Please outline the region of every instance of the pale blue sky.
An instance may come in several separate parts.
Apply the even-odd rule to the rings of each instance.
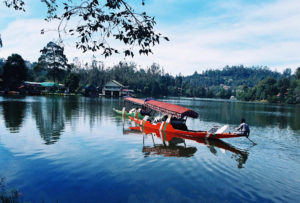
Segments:
[[[250,66],[255,65],[269,66],[271,69],[281,71],[286,68],[295,69],[300,66],[300,59],[299,55],[300,47],[300,0],[292,0],[219,0],[146,0],[146,5],[141,7],[141,0],[130,0],[134,7],[138,10],[144,9],[147,13],[156,18],[157,24],[157,30],[170,38],[170,42],[164,42],[154,48],[154,54],[150,56],[137,56],[133,58],[126,58],[127,61],[133,61],[142,67],[146,67],[155,62],[160,64],[168,72],[172,74],[190,74],[196,71],[200,72],[210,68],[221,68],[227,65],[238,65],[242,64]],[[2,36],[4,47],[0,49],[0,57],[6,57],[12,53],[18,53],[28,60],[35,61],[39,56],[39,51],[48,41],[57,39],[57,35],[54,31],[41,36],[39,31],[43,28],[52,28],[57,24],[53,23],[47,24],[41,20],[45,17],[46,7],[37,0],[27,0],[27,13],[17,12],[4,6],[1,1],[0,6],[0,32]],[[67,40],[64,45],[69,62],[77,55],[82,61],[90,61],[93,54],[107,66],[115,64],[124,59],[122,55],[104,59],[100,53],[91,53],[83,54],[74,48],[74,44]]]

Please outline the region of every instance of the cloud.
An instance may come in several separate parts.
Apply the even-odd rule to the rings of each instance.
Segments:
[[[294,69],[300,66],[299,50],[300,48],[300,1],[296,0],[283,0],[279,1],[256,4],[247,4],[240,1],[228,1],[225,5],[224,1],[214,1],[211,5],[211,15],[208,10],[204,14],[199,12],[198,17],[188,18],[183,16],[183,20],[166,25],[167,21],[164,21],[157,18],[159,31],[170,38],[170,42],[163,41],[161,44],[153,48],[154,54],[147,56],[141,56],[137,54],[134,58],[126,58],[127,61],[133,61],[143,67],[149,66],[154,62],[159,63],[168,72],[174,74],[182,73],[186,75],[196,71],[200,72],[209,68],[221,68],[227,65],[262,65],[281,71],[285,68],[290,68]],[[0,30],[4,42],[4,46],[0,51],[0,57],[6,57],[12,53],[20,53],[23,57],[32,61],[36,61],[40,54],[39,51],[46,45],[48,41],[57,39],[57,33],[51,32],[44,35],[40,35],[41,28],[46,27],[53,28],[55,23],[46,24],[45,21],[38,19],[26,19],[24,20],[17,20],[11,23],[5,29]],[[80,50],[76,50],[74,46],[74,40],[67,40],[64,44],[65,48],[65,52],[70,62],[76,56],[85,61],[90,61],[93,54],[107,66],[115,64],[124,59],[123,55],[116,55],[105,59],[100,53],[90,53],[83,54]],[[176,2],[176,0],[169,0],[170,4]],[[114,45],[120,46],[120,44],[114,42]],[[169,13],[169,15],[174,15],[174,13]],[[165,8],[166,13],[169,11]],[[155,5],[151,5],[153,9]],[[213,14],[217,11],[217,15]]]
[[[173,72],[180,72],[191,73],[196,70],[199,71],[209,68],[220,68],[226,65],[236,65],[240,64],[251,65],[264,65],[269,66],[273,69],[282,70],[288,67],[294,69],[300,65],[299,52],[300,38],[299,34],[300,28],[300,12],[300,1],[279,1],[273,4],[253,5],[238,4],[234,6],[230,6],[230,11],[218,16],[199,17],[198,19],[190,19],[178,25],[173,27],[167,32],[170,36],[171,40],[170,45],[164,45],[155,49],[155,53],[161,56],[167,55],[171,57],[166,60],[158,57],[161,64],[173,69]]]
[[[0,49],[0,56],[5,58],[13,53],[17,53],[21,55],[26,59],[33,61],[37,60],[40,54],[40,50],[51,40],[57,39],[57,33],[53,32],[49,32],[44,35],[41,35],[41,28],[45,28],[45,21],[40,19],[27,19],[25,20],[17,20],[9,24],[6,29],[2,31],[3,48]],[[46,25],[47,29],[53,29],[56,27],[54,22]]]

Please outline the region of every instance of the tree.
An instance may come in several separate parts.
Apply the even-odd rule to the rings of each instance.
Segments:
[[[112,55],[114,53],[119,53],[119,50],[110,46],[108,39],[115,39],[126,45],[126,48],[122,52],[127,56],[133,56],[133,46],[139,46],[139,54],[145,54],[147,55],[152,52],[151,48],[160,42],[161,37],[168,41],[168,37],[164,37],[159,33],[154,32],[154,26],[156,22],[154,18],[147,15],[146,12],[137,13],[132,6],[127,3],[127,0],[108,0],[104,1],[94,0],[82,0],[80,1],[64,0],[59,1],[55,0],[43,0],[42,2],[48,7],[48,15],[46,18],[47,21],[55,20],[59,20],[58,28],[57,28],[60,40],[62,37],[62,33],[65,33],[77,36],[76,47],[80,49],[84,52],[88,50],[95,51],[101,51],[105,57]],[[8,7],[12,7],[16,10],[21,10],[25,11],[24,7],[26,0],[4,0],[5,5]],[[75,19],[78,24],[71,26],[68,22]],[[142,5],[144,5],[144,0],[142,0]],[[42,30],[42,34],[46,31]]]
[[[0,74],[1,76],[3,72],[3,68],[6,62],[7,61],[3,58],[0,58]]]
[[[2,39],[1,38],[1,34],[0,36],[0,47],[3,47]]]
[[[286,77],[290,77],[291,76],[291,72],[292,72],[290,68],[286,68],[283,72],[283,76]]]
[[[300,79],[300,67],[298,67],[296,71],[296,79]]]
[[[69,90],[69,91],[73,93],[79,86],[79,78],[77,74],[75,73],[69,73],[67,77],[66,78],[65,85]]]
[[[280,102],[282,102],[283,104],[285,97],[285,95],[288,91],[289,86],[290,88],[290,79],[286,77],[286,78],[279,79],[277,82],[277,87],[279,91],[280,95],[279,98]]]
[[[21,56],[17,54],[11,54],[13,55],[9,56],[4,66],[3,71],[3,76],[4,86],[13,90],[15,90],[20,86],[21,82],[25,81],[27,76],[27,69],[25,65],[25,62]]]
[[[61,79],[64,72],[67,67],[67,59],[63,52],[64,52],[64,48],[60,46],[53,42],[49,42],[40,52],[42,53],[38,60],[39,63],[44,67],[48,69],[48,74],[54,81]]]

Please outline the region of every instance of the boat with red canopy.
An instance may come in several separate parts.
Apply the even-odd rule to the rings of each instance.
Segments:
[[[198,131],[188,130],[186,124],[185,124],[187,117],[196,118],[199,116],[198,113],[190,109],[181,106],[160,101],[153,100],[149,100],[145,99],[144,106],[165,115],[165,116],[159,119],[152,121],[145,116],[143,120],[132,117],[128,117],[137,124],[146,128],[155,129],[160,131],[164,133],[165,132],[171,133],[177,135],[184,135],[192,137],[211,139],[230,138],[245,136],[237,133],[228,133],[224,131],[228,128],[228,124],[220,128],[218,127],[213,128],[208,131]]]

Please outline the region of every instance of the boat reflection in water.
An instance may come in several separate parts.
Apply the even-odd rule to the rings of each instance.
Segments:
[[[162,155],[166,157],[191,157],[197,150],[197,148],[195,147],[187,147],[184,139],[174,137],[174,138],[167,143],[165,142],[162,143],[164,144],[158,144],[154,143],[153,135],[154,137],[157,134],[153,133],[151,134],[153,143],[153,147],[147,146],[144,145],[144,141],[145,137],[143,135],[143,148],[142,152],[146,155],[144,156],[147,157],[153,154],[156,155]],[[184,146],[180,145],[181,143],[185,145]]]
[[[217,139],[207,139],[195,138],[184,135],[180,135],[176,134],[162,132],[157,130],[158,131],[148,128],[143,128],[138,126],[136,127],[129,127],[129,131],[124,131],[125,134],[130,133],[134,133],[143,134],[143,148],[142,152],[145,154],[145,158],[151,155],[162,155],[166,157],[191,157],[196,153],[197,149],[196,147],[187,146],[184,140],[191,140],[196,142],[207,146],[212,154],[217,155],[217,151],[216,148],[219,148],[221,152],[226,153],[227,150],[232,153],[231,157],[238,162],[238,168],[243,168],[243,166],[246,162],[248,157],[248,151],[239,149],[221,140]],[[153,144],[153,146],[145,146],[145,136],[151,136]],[[154,142],[154,136],[162,140],[162,144],[158,144]]]

